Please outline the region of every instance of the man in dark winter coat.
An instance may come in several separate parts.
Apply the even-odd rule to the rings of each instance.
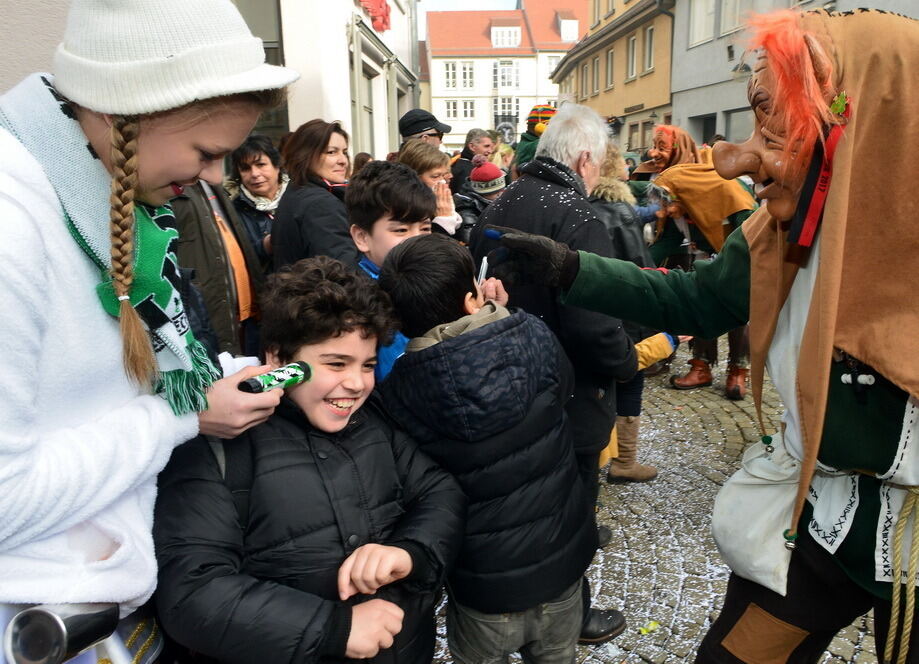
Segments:
[[[386,409],[424,450],[457,478],[471,504],[461,553],[449,580],[447,627],[450,650],[456,662],[498,661],[519,650],[530,662],[572,660],[582,625],[580,581],[596,550],[597,536],[585,486],[581,485],[564,405],[571,393],[573,377],[568,359],[547,326],[534,316],[484,300],[476,281],[474,262],[465,248],[443,236],[431,235],[406,240],[387,255],[379,284],[389,293],[406,334],[412,340],[382,387]],[[500,617],[507,631],[497,640],[492,627]],[[543,659],[550,651],[556,658]]]
[[[452,178],[450,182],[451,192],[455,194],[459,192],[467,180],[473,168],[472,160],[477,154],[489,158],[493,152],[496,145],[486,130],[477,128],[470,130],[467,134],[464,148],[460,156],[451,167]]]
[[[471,248],[478,263],[498,243],[482,234],[486,224],[507,227],[548,237],[572,247],[607,256],[614,254],[609,234],[586,198],[597,181],[601,165],[606,155],[608,140],[605,124],[596,113],[582,106],[567,104],[557,113],[541,138],[536,159],[523,166],[522,175],[483,214],[472,236]],[[557,336],[574,367],[575,378],[574,395],[566,408],[573,427],[575,449],[583,480],[595,502],[598,492],[599,453],[606,447],[615,419],[615,383],[633,378],[637,370],[637,360],[633,344],[619,320],[566,306],[559,302],[557,289],[525,284],[510,284],[508,288],[511,303],[541,318]],[[591,610],[582,639],[591,643],[605,640],[620,627],[621,615],[603,621],[598,616],[601,612]]]

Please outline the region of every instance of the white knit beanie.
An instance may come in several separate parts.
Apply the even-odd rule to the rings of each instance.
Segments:
[[[300,76],[291,69],[266,64],[261,40],[253,36],[235,6],[228,0],[71,0],[65,35],[55,54],[53,70],[57,90],[73,102],[94,111],[117,115],[136,115],[177,108],[195,100],[246,92],[282,88]]]

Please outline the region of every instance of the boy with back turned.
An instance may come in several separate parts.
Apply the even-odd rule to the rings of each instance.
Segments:
[[[465,536],[455,569],[448,577],[447,631],[451,656],[460,664],[500,659],[519,651],[526,662],[570,664],[582,624],[581,579],[596,549],[597,537],[586,491],[580,482],[564,405],[572,389],[572,372],[567,359],[548,327],[534,316],[485,301],[475,277],[473,261],[467,249],[439,234],[412,238],[392,249],[384,263],[379,283],[390,295],[409,342],[405,353],[381,387],[387,411],[442,467],[455,476],[470,501]]]

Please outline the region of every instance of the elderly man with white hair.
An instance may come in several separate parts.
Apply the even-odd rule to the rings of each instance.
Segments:
[[[606,156],[609,139],[605,123],[594,111],[580,105],[564,104],[541,137],[535,159],[520,167],[521,175],[483,214],[471,238],[471,248],[478,264],[498,243],[482,234],[486,224],[505,227],[549,237],[570,247],[609,257],[614,255],[610,235],[587,198],[600,179],[600,167]],[[506,284],[511,303],[543,319],[556,335],[572,363],[575,375],[574,395],[566,406],[574,437],[574,446],[581,476],[592,499],[589,508],[593,510],[598,492],[598,469],[600,452],[606,447],[616,416],[615,382],[632,379],[638,369],[633,345],[618,319],[561,304],[558,290],[529,284]],[[585,620],[580,642],[601,644],[620,633],[626,625],[622,614],[614,610],[589,609],[585,605]],[[584,601],[589,605],[589,588]]]

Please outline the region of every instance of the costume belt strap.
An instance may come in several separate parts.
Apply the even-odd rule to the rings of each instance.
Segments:
[[[810,198],[805,206],[799,205],[794,216],[787,241],[806,247],[811,247],[821,221],[832,177],[832,166],[836,148],[846,128],[846,121],[850,115],[850,100],[843,91],[834,102],[833,110],[841,119],[840,123],[833,125],[824,141],[818,139],[815,145],[810,170],[807,175],[803,189]]]

